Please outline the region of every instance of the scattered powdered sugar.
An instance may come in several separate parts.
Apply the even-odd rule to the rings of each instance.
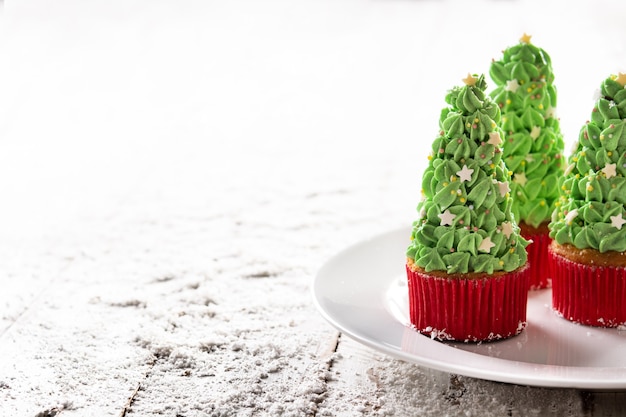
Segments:
[[[370,2],[274,2],[226,2],[217,8],[210,2],[192,2],[183,8],[167,4],[93,2],[84,8],[63,0],[34,13],[37,7],[15,7],[4,15],[14,45],[6,50],[12,65],[6,65],[11,115],[2,149],[3,207],[0,246],[0,415],[32,417],[149,416],[184,417],[275,416],[433,416],[580,415],[580,394],[574,390],[548,390],[488,382],[436,371],[378,354],[338,334],[313,308],[308,285],[319,267],[331,256],[348,245],[397,227],[410,225],[419,194],[419,175],[426,162],[422,127],[435,127],[440,107],[417,106],[414,91],[437,100],[453,78],[439,74],[443,67],[423,68],[423,53],[406,53],[422,35],[440,30],[439,10],[434,4]],[[462,8],[448,8],[447,27],[464,27],[468,13]],[[122,58],[133,65],[115,67]],[[429,52],[440,50],[438,37]],[[33,77],[33,67],[47,70]],[[403,65],[388,65],[400,56]],[[396,86],[378,81],[396,79]],[[415,68],[427,72],[415,78]],[[555,16],[552,9],[538,15]],[[204,42],[224,38],[229,42]]]
[[[243,415],[311,415],[324,398],[329,364],[323,343],[332,339],[335,332],[313,308],[308,288],[309,278],[325,255],[323,251],[303,271],[299,258],[272,261],[272,257],[225,248],[221,245],[242,226],[233,225],[220,236],[220,219],[212,220],[201,212],[169,213],[167,225],[150,221],[151,215],[140,210],[133,216],[129,210],[124,218],[115,218],[93,232],[90,240],[82,240],[79,245],[88,256],[77,254],[71,263],[37,301],[38,307],[28,309],[26,317],[6,334],[0,347],[1,356],[14,358],[13,362],[0,362],[1,379],[0,406],[5,415],[33,415],[44,410],[63,409],[63,415],[109,415],[130,400],[129,415],[208,416]],[[263,249],[286,253],[286,249],[266,238]],[[141,243],[159,239],[167,230],[168,239],[156,246]],[[187,234],[190,228],[204,228],[206,233]],[[249,267],[256,264],[258,275]],[[305,245],[314,243],[311,235]],[[213,221],[215,227],[205,227]]]
[[[0,409],[3,415],[31,416],[62,411],[62,416],[153,415],[194,417],[279,415],[288,416],[315,415],[327,399],[333,361],[342,357],[334,354],[337,333],[312,306],[309,284],[317,269],[332,255],[349,244],[393,227],[383,205],[363,216],[356,216],[377,180],[372,178],[367,187],[352,186],[353,191],[333,190],[316,176],[308,186],[302,179],[279,186],[271,185],[247,188],[241,208],[229,200],[208,205],[201,194],[170,199],[149,190],[111,206],[108,216],[85,214],[75,217],[73,227],[51,229],[41,252],[35,247],[16,259],[12,270],[17,283],[21,278],[38,288],[32,292],[16,287],[14,293],[26,299],[10,298],[6,292],[0,297],[8,306],[0,347],[0,357],[12,359],[0,362]],[[205,181],[195,178],[199,190]]]
[[[580,415],[580,397],[576,390],[556,390],[504,384],[449,374],[391,358],[365,348],[350,340],[342,337],[343,352],[350,352],[341,358],[336,358],[331,373],[338,376],[328,382],[327,400],[322,404],[318,416],[353,416],[355,410],[360,414],[371,416],[458,416],[495,417],[511,415],[546,416]]]

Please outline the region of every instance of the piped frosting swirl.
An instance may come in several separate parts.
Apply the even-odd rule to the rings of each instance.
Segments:
[[[490,274],[496,271],[512,271],[525,264],[527,256],[525,249],[528,242],[521,237],[511,210],[510,181],[509,173],[502,159],[502,130],[497,126],[500,119],[500,108],[485,94],[486,84],[483,75],[478,76],[468,75],[463,86],[453,88],[446,96],[447,107],[442,110],[439,123],[440,132],[433,142],[428,166],[422,177],[423,200],[418,205],[419,219],[414,222],[407,256],[418,266],[428,271],[445,271],[450,274],[465,274],[469,272],[482,272]]]
[[[550,224],[550,235],[559,245],[570,244],[579,249],[591,248],[603,252],[613,251],[622,252],[626,251],[626,177],[626,88],[626,74],[611,75],[602,82],[599,94],[591,113],[591,119],[581,128],[575,149],[568,159],[569,164],[561,183],[560,196]]]
[[[559,124],[559,120],[555,117],[557,96],[550,56],[542,49],[530,43],[530,36],[524,35],[518,44],[504,50],[502,58],[491,63],[490,74],[497,87],[490,94],[502,111],[501,126],[504,132],[503,157],[508,169],[512,172],[511,193],[513,197],[512,209],[517,220],[537,228],[541,223],[549,221],[556,201],[559,195],[558,183],[564,169],[563,151],[564,143]]]

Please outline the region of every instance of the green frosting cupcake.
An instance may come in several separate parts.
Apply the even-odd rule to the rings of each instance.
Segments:
[[[558,120],[555,116],[557,92],[553,84],[554,76],[549,55],[542,49],[530,44],[530,36],[524,34],[519,44],[504,50],[502,59],[491,63],[490,75],[497,86],[490,94],[501,110],[502,116],[500,125],[504,132],[503,158],[508,168],[512,173],[511,192],[513,199],[512,210],[518,222],[523,222],[536,228],[542,223],[549,221],[559,194],[558,183],[563,173],[564,166],[563,155],[564,143]]]
[[[477,78],[469,74],[464,81],[466,85],[454,88],[447,93],[446,100],[449,106],[442,110],[439,125],[441,130],[438,137],[434,140],[428,166],[423,175],[422,184],[423,199],[417,207],[420,217],[413,225],[407,256],[418,266],[428,271],[445,271],[450,274],[477,272],[513,271],[526,263],[527,254],[524,247],[529,243],[521,237],[511,210],[510,177],[502,158],[501,144],[502,132],[498,125],[500,118],[500,108],[485,94],[486,84],[483,74]]]
[[[626,201],[626,102],[626,73],[618,76],[612,75],[602,83],[599,97],[591,113],[591,119],[582,127],[575,150],[568,159],[569,165],[561,182],[560,198],[557,203],[550,225],[550,236],[559,244],[571,244],[579,249],[592,248],[600,252],[615,251],[622,252],[626,251],[625,207]]]

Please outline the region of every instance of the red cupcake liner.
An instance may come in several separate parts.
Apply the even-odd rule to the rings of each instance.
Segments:
[[[548,248],[552,241],[552,240],[547,233],[533,234],[527,234],[522,231],[521,234],[525,239],[533,241],[525,248],[528,254],[529,274],[529,290],[535,290],[542,289],[551,287],[552,281],[549,271],[547,267],[548,263]]]
[[[412,270],[407,266],[409,294],[410,321],[416,330],[434,339],[470,342],[499,340],[519,334],[526,327],[526,312],[528,289],[529,269],[527,264],[522,268],[509,273],[470,279],[447,278],[434,276]]]
[[[552,278],[552,300],[553,308],[564,318],[570,321],[586,325],[600,327],[615,327],[626,324],[626,268],[607,266],[594,266],[574,262],[556,253],[550,248],[548,252]]]

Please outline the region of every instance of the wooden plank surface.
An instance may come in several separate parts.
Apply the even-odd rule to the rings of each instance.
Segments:
[[[330,257],[347,246],[413,222],[420,178],[445,93],[469,71],[485,71],[492,57],[527,30],[552,53],[560,93],[562,125],[571,145],[590,110],[585,101],[605,76],[626,60],[618,40],[624,38],[623,2],[576,2],[562,20],[564,4],[521,0],[505,2],[478,1],[472,7],[455,2],[255,1],[165,3],[140,0],[95,2],[29,0],[2,3],[0,47],[7,64],[0,66],[0,291],[0,416],[158,416],[177,417],[272,416],[474,416],[608,416],[624,414],[625,393],[597,393],[507,385],[443,373],[393,359],[342,336],[314,308],[309,287],[317,271]],[[466,40],[471,32],[481,43]]]
[[[626,392],[594,392],[571,389],[553,389],[523,386],[482,380],[441,372],[388,357],[356,342],[342,335],[331,371],[327,398],[321,406],[320,415],[352,416],[358,413],[380,416],[439,416],[444,415],[461,416],[620,416],[626,411]]]

